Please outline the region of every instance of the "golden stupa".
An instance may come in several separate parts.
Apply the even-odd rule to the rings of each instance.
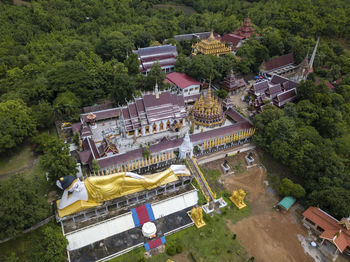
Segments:
[[[203,94],[201,94],[199,99],[195,103],[193,107],[190,112],[190,117],[192,122],[196,125],[200,125],[210,127],[221,125],[225,122],[225,117],[223,112],[222,105],[221,101],[213,95],[211,93],[211,87],[209,86],[208,90],[204,98]]]
[[[192,46],[193,50],[194,50],[192,54],[193,55],[201,54],[208,55],[208,54],[217,56],[227,54],[232,52],[232,50],[230,47],[226,47],[226,45],[219,40],[214,37],[213,31],[211,31],[210,37],[207,39],[203,40]]]

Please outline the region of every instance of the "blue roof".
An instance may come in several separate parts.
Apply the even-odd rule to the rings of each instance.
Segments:
[[[296,202],[296,199],[294,197],[290,196],[287,196],[283,198],[278,204],[278,206],[282,207],[283,208],[288,211],[292,205]]]

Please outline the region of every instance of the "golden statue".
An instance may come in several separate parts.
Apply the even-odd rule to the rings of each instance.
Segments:
[[[190,215],[195,224],[196,227],[199,228],[200,228],[206,225],[206,224],[203,219],[202,209],[199,205],[199,207],[193,207],[191,211]]]
[[[232,195],[230,198],[231,201],[240,209],[246,207],[246,203],[245,205],[244,200],[246,194],[244,190],[242,189],[238,189],[240,190],[233,190]]]
[[[89,177],[81,181],[73,176],[66,176],[57,181],[56,183],[58,187],[64,190],[61,200],[57,200],[58,213],[60,217],[63,217],[93,207],[101,205],[105,201],[114,199],[123,196],[131,194],[145,190],[149,190],[178,180],[178,176],[190,176],[189,170],[183,165],[173,165],[165,171],[149,175],[142,176],[131,172],[126,172],[116,173],[104,176],[97,176]]]

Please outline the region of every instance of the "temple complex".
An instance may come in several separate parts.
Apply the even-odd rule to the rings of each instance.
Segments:
[[[207,92],[204,97],[202,93],[199,99],[195,103],[193,107],[190,112],[190,117],[193,123],[196,125],[211,127],[222,125],[225,120],[225,118],[222,107],[221,101],[213,95],[211,93],[211,88],[209,87]]]
[[[225,47],[227,46],[219,40],[215,38],[213,33],[212,31],[208,39],[202,40],[196,44],[192,46],[193,50],[192,55],[202,54],[207,55],[214,55],[218,56],[231,53],[232,51],[233,50],[229,47]]]
[[[242,78],[236,78],[236,77],[231,70],[230,74],[219,84],[230,94],[233,94],[237,92],[247,85],[244,79]]]

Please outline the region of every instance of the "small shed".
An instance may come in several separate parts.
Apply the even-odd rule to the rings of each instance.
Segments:
[[[296,201],[296,199],[294,197],[290,196],[285,196],[277,205],[277,207],[284,212],[288,212],[288,211],[291,207]]]

